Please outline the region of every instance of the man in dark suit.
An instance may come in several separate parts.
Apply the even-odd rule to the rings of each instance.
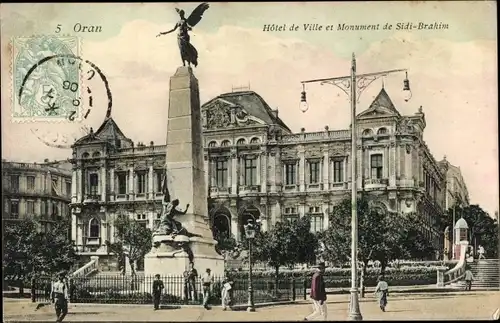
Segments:
[[[304,318],[305,321],[309,321],[321,313],[323,320],[327,320],[326,294],[325,285],[323,275],[325,271],[325,263],[321,262],[317,267],[316,271],[313,275],[311,285],[310,297],[313,303],[313,311],[311,314]]]
[[[159,308],[160,301],[162,290],[164,289],[164,285],[162,280],[160,280],[160,275],[158,274],[155,275],[155,279],[153,282],[153,296],[154,306],[154,310],[158,310]]]

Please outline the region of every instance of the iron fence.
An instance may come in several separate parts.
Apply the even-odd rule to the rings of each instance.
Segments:
[[[118,275],[112,276],[77,277],[68,281],[70,301],[76,303],[102,303],[125,304],[153,304],[152,288],[155,278],[151,276],[130,276]],[[282,301],[292,301],[305,296],[306,285],[303,279],[290,277],[290,278],[258,277],[252,281],[253,298],[255,304]],[[161,297],[161,304],[172,305],[198,305],[203,303],[203,286],[199,276],[192,285],[181,276],[164,276],[160,278],[164,285]],[[39,277],[31,283],[32,302],[50,302],[52,279],[47,277]],[[244,278],[234,278],[232,288],[229,292],[232,305],[242,305],[248,303],[248,280]],[[214,276],[210,294],[209,303],[213,305],[221,304],[221,297],[224,278]]]

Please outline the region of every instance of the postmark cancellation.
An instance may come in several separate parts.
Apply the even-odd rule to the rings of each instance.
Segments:
[[[75,36],[38,35],[27,37],[17,37],[12,39],[12,55],[11,70],[12,82],[11,91],[12,121],[20,123],[29,122],[70,122],[70,119],[79,119],[82,113],[81,84],[81,61],[75,58],[80,55],[81,47],[80,39]],[[62,55],[66,59],[61,59]]]

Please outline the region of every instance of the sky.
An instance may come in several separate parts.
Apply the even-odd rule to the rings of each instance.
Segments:
[[[351,54],[356,54],[358,73],[364,73],[403,68],[407,69],[412,91],[411,101],[404,102],[402,89],[404,74],[394,74],[374,82],[362,93],[358,106],[358,113],[367,108],[382,87],[382,83],[400,113],[404,115],[413,115],[421,105],[427,122],[424,139],[437,161],[446,156],[449,162],[460,167],[473,204],[478,204],[491,214],[499,209],[498,159],[497,30],[495,2],[412,1],[408,2],[327,2],[259,3],[211,3],[202,20],[191,32],[191,42],[199,52],[199,65],[194,72],[199,81],[201,102],[206,102],[222,93],[231,92],[233,87],[248,86],[263,97],[273,109],[279,109],[279,116],[296,133],[303,127],[308,131],[322,131],[327,124],[332,129],[347,129],[350,121],[348,96],[333,86],[307,85],[309,111],[304,114],[299,110],[301,80],[349,75]],[[83,124],[97,129],[104,119],[107,101],[103,84],[97,80],[85,83],[92,87],[93,107],[85,121],[72,123],[14,122],[11,116],[13,97],[12,92],[13,48],[9,40],[36,35],[61,35],[78,37],[79,56],[96,64],[106,76],[113,97],[112,116],[125,134],[134,141],[164,143],[166,134],[169,80],[181,63],[175,34],[157,37],[158,32],[170,30],[179,18],[174,8],[183,8],[188,15],[199,3],[169,4],[165,3],[19,4],[1,4],[1,93],[2,159],[30,162],[69,158],[72,150],[48,147],[34,135],[57,142],[63,137],[80,136]],[[396,30],[397,24],[409,23],[448,24],[448,29],[422,30]],[[337,31],[337,24],[379,24],[381,30]],[[78,32],[78,26],[101,26],[101,32]],[[285,31],[264,31],[264,25],[285,26]],[[323,30],[305,31],[304,24],[322,25]],[[393,25],[391,30],[381,29],[386,24]],[[297,31],[289,31],[292,24],[299,27]],[[334,30],[324,30],[331,24]],[[82,93],[85,103],[89,97]]]

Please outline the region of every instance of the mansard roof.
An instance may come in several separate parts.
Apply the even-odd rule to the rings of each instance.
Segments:
[[[202,107],[204,108],[208,107],[218,100],[221,100],[233,106],[238,106],[242,108],[250,115],[258,119],[267,124],[277,124],[290,132],[292,131],[289,128],[274,112],[260,95],[253,91],[239,91],[237,92],[233,92],[221,94],[215,98],[205,103]]]
[[[101,125],[95,132],[91,131],[90,133],[83,137],[77,140],[74,145],[78,145],[91,143],[96,142],[110,142],[108,141],[114,142],[117,140],[123,140],[131,142],[131,140],[126,137],[112,118],[113,117],[107,117]]]
[[[369,107],[368,109],[358,114],[357,118],[360,119],[376,118],[385,117],[390,117],[395,116],[399,117],[401,116],[395,107],[392,101],[387,93],[383,87]]]

